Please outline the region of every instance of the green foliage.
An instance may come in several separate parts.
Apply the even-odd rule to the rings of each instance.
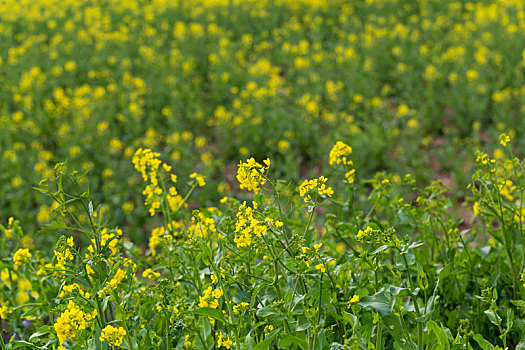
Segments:
[[[325,155],[335,139],[352,143],[356,167],[370,176],[381,169],[402,176],[407,172],[426,183],[440,177],[453,187],[452,192],[462,199],[471,174],[464,174],[475,148],[493,147],[501,130],[512,130],[519,145],[523,147],[524,113],[523,9],[522,1],[441,2],[314,0],[215,0],[169,1],[4,0],[0,7],[0,218],[15,216],[28,233],[48,222],[53,208],[36,193],[26,189],[45,177],[53,180],[53,164],[67,160],[76,170],[90,170],[91,199],[102,204],[113,226],[127,227],[136,243],[147,234],[145,213],[139,198],[140,183],[128,161],[137,147],[160,149],[182,178],[196,171],[206,176],[210,185],[195,198],[200,202],[215,200],[239,188],[232,177],[237,159],[271,157],[279,176],[292,181],[327,173]]]
[[[296,190],[272,178],[273,167],[269,159],[259,163],[253,159],[239,164],[237,179],[254,193],[251,203],[226,197],[215,207],[206,206],[191,210],[186,201],[207,185],[201,175],[195,174],[187,184],[181,184],[160,153],[139,149],[132,160],[145,182],[144,194],[153,222],[163,222],[152,230],[147,251],[142,251],[119,229],[110,229],[86,189],[85,176],[63,164],[55,165],[55,182],[43,181],[37,189],[56,203],[57,220],[44,228],[47,234],[58,238],[53,252],[21,248],[25,236],[18,221],[10,218],[7,226],[0,226],[3,237],[0,244],[2,256],[0,296],[5,348],[106,348],[114,346],[130,349],[220,348],[251,349],[289,348],[294,349],[462,349],[466,348],[499,349],[523,347],[525,308],[523,282],[523,213],[522,202],[525,179],[525,164],[513,156],[505,134],[501,135],[503,156],[498,160],[478,151],[477,164],[470,187],[474,216],[469,222],[451,215],[452,204],[447,187],[438,181],[420,190],[410,174],[401,179],[382,173],[364,182],[357,171],[348,176],[353,150],[339,141],[330,153],[330,162],[338,176],[305,180]],[[329,185],[339,180],[347,190],[337,194]],[[82,211],[87,220],[78,219]]]

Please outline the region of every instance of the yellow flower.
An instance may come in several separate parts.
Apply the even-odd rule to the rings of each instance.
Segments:
[[[15,271],[20,266],[24,264],[29,261],[32,255],[31,254],[28,249],[23,249],[21,248],[16,251],[13,257]]]
[[[0,307],[0,318],[3,319],[7,319],[9,309],[5,306],[1,306],[3,307]]]
[[[102,329],[101,335],[99,339],[101,341],[106,341],[111,346],[120,346],[122,343],[123,337],[127,334],[126,331],[123,327],[114,327],[110,325],[109,325]]]
[[[96,316],[95,312],[90,314],[82,311],[71,299],[68,304],[67,308],[62,315],[58,317],[54,325],[54,328],[57,334],[59,340],[59,344],[62,344],[69,339],[73,338],[77,335],[79,331],[86,329],[88,321],[92,320]]]
[[[239,314],[241,313],[248,308],[249,304],[250,303],[244,302],[239,303],[241,304],[235,305],[234,304],[233,309],[234,313]]]
[[[367,226],[367,228],[363,231],[364,230],[359,230],[357,236],[357,238],[361,238],[366,235],[370,233],[373,229],[369,226]]]
[[[117,271],[115,275],[109,283],[108,281],[108,285],[113,288],[114,288],[118,285],[126,278],[126,274],[124,270],[121,269],[117,270]]]
[[[270,161],[271,160],[267,159],[262,162],[267,166],[264,166],[259,163],[252,157],[244,163],[240,162],[238,166],[237,174],[236,178],[240,184],[240,188],[243,189],[245,188],[249,191],[253,191],[257,194],[260,190],[260,186],[264,185],[267,182],[263,175],[270,165]]]
[[[223,295],[223,293],[221,289],[214,289],[210,286],[205,290],[203,292],[203,296],[199,296],[199,307],[208,307],[216,309],[219,305],[218,299]]]
[[[223,332],[217,332],[216,337],[218,338],[217,343],[217,347],[224,347],[227,349],[231,349],[233,346],[233,342],[229,335],[228,334],[225,338],[222,333]]]
[[[504,147],[508,146],[507,145],[510,141],[510,137],[504,133],[499,136],[499,138],[500,144]]]
[[[267,325],[266,327],[265,325],[264,331],[264,335],[267,336],[273,331],[274,331],[274,326],[272,325]]]
[[[321,271],[319,272],[324,273],[326,272],[326,268],[325,268],[324,264],[317,264],[315,267],[315,269]]]
[[[142,277],[150,279],[154,279],[160,277],[160,273],[158,273],[154,271],[151,271],[153,270],[149,268],[143,271],[145,272],[142,273]]]
[[[200,187],[206,186],[205,185],[204,176],[200,175],[195,172],[190,175],[190,178],[195,179]]]
[[[355,169],[351,169],[351,170],[345,173],[345,177],[350,184],[354,183],[355,181],[355,175],[356,171]]]
[[[467,78],[468,81],[472,81],[478,78],[479,76],[478,72],[474,70],[470,69],[472,70],[468,70],[466,74]]]
[[[351,154],[352,152],[352,148],[344,143],[340,141],[338,141],[333,147],[329,155],[329,164],[332,165],[337,164],[352,165],[352,161],[348,160],[347,161],[347,156]]]
[[[478,215],[480,211],[480,207],[479,202],[475,202],[473,206],[473,209],[474,215],[478,216],[476,215]]]
[[[301,197],[305,197],[304,199],[305,203],[313,202],[311,195],[316,192],[320,195],[325,195],[331,197],[334,192],[331,187],[328,187],[324,184],[328,181],[323,175],[317,179],[308,180],[304,180],[299,187],[298,190]]]
[[[360,300],[358,295],[354,295],[350,300],[348,303],[349,305],[354,304],[359,302],[359,300]]]

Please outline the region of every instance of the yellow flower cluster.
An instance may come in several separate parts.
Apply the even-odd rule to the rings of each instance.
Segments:
[[[304,180],[299,187],[299,192],[301,197],[304,197],[304,200],[307,204],[313,202],[312,195],[316,194],[320,195],[324,195],[330,198],[334,192],[331,187],[327,187],[326,184],[327,180],[324,176],[320,176],[318,179]]]
[[[248,191],[252,191],[257,194],[260,190],[260,186],[263,186],[266,182],[264,175],[265,171],[269,169],[270,163],[269,159],[263,160],[264,165],[257,163],[253,157],[248,159],[245,163],[240,162],[238,166],[237,174],[236,178],[240,184],[240,188],[242,189],[246,188]]]
[[[265,326],[263,331],[265,336],[267,336],[272,332],[274,331],[274,326],[272,325],[268,325],[266,326]]]
[[[101,341],[106,341],[111,346],[120,346],[122,343],[123,337],[127,334],[125,329],[122,327],[115,327],[111,325],[109,325],[102,329],[102,331],[101,335],[99,339]]]
[[[246,302],[241,302],[240,304],[236,305],[233,306],[233,312],[237,314],[241,314],[243,311],[247,310],[250,304]]]
[[[112,290],[114,289],[127,278],[127,276],[126,272],[122,269],[118,269],[113,278],[109,281],[105,287],[97,292],[98,296],[102,298]]]
[[[59,340],[59,344],[62,344],[66,341],[73,338],[77,335],[79,331],[86,329],[88,322],[98,315],[96,309],[91,313],[86,313],[79,308],[74,302],[70,300],[68,304],[67,308],[62,315],[58,317],[54,325],[54,328],[57,334]]]
[[[481,152],[476,152],[476,162],[481,164],[486,165],[490,163],[495,163],[495,159],[491,159],[488,154]]]
[[[234,242],[236,243],[238,248],[252,245],[252,239],[253,235],[260,237],[266,233],[268,228],[265,221],[259,220],[255,217],[254,213],[257,208],[257,204],[254,202],[252,202],[253,208],[246,206],[246,202],[244,202],[239,208],[236,214],[235,231],[234,229],[235,235]]]
[[[213,217],[208,217],[202,212],[198,212],[197,216],[193,216],[191,220],[192,222],[189,228],[190,237],[199,236],[197,237],[205,238],[210,236],[217,231]]]
[[[153,228],[149,239],[149,247],[151,250],[151,254],[156,257],[157,252],[155,248],[159,245],[162,239],[166,232],[166,230],[164,226]]]
[[[358,230],[357,238],[359,239],[367,236],[368,235],[372,234],[374,230],[369,226],[368,226],[364,229],[366,230]]]
[[[14,265],[14,269],[17,270],[19,266],[20,266],[28,262],[32,256],[28,249],[21,248],[16,251],[13,256]]]
[[[196,173],[196,172],[193,173],[189,175],[191,176],[188,176],[192,179],[196,179],[194,180],[197,181],[198,186],[202,187],[206,185],[204,176]]]
[[[340,164],[349,165],[353,165],[352,161],[347,159],[347,156],[351,154],[352,152],[352,148],[341,141],[338,141],[333,147],[330,152],[329,157],[329,164],[332,165]]]
[[[223,296],[223,293],[221,289],[214,289],[210,286],[203,292],[203,296],[199,296],[199,307],[208,307],[216,309],[219,305],[218,299]]]
[[[149,279],[155,279],[159,277],[160,277],[160,273],[156,272],[149,268],[147,269],[145,269],[142,274],[142,277]]]
[[[347,170],[345,174],[345,177],[350,184],[355,183],[355,174],[356,170],[352,168],[354,163],[346,157],[352,153],[352,148],[346,144],[339,140],[333,147],[330,152],[329,157],[329,165],[336,165],[343,164]]]
[[[145,182],[147,182],[149,179],[153,186],[158,186],[157,172],[162,163],[163,162],[159,159],[160,153],[152,152],[151,149],[144,149],[140,148],[136,150],[136,151],[132,159],[135,169],[140,172]]]
[[[5,235],[5,239],[8,239],[13,238],[15,230],[15,229],[19,227],[18,222],[19,221],[15,221],[13,217],[9,217],[8,220],[8,224],[7,228],[3,229]],[[0,226],[0,228],[3,228],[3,226]]]
[[[55,250],[54,253],[57,259],[57,267],[64,271],[65,268],[65,263],[69,260],[73,260],[74,258],[71,252],[67,248],[62,251],[59,251]]]
[[[110,250],[112,256],[117,253],[118,241],[118,237],[123,235],[122,230],[118,229],[115,231],[110,231],[105,228],[100,232],[100,241],[101,249],[107,246]],[[87,249],[92,254],[85,254],[86,258],[90,258],[94,253],[96,249],[96,241],[93,237],[91,240],[91,245]]]
[[[224,347],[227,349],[231,349],[233,346],[233,342],[229,335],[226,335],[226,337],[224,337],[222,332],[217,332],[216,336],[217,338],[217,347]]]
[[[501,195],[503,196],[510,201],[514,200],[513,192],[516,191],[516,185],[514,185],[513,181],[509,180],[500,179],[498,182],[498,189]]]
[[[504,147],[508,146],[507,145],[510,141],[510,137],[504,133],[499,136],[499,140],[500,144]]]
[[[118,269],[113,278],[108,282],[108,286],[114,288],[120,284],[126,277],[126,272],[122,269]]]
[[[325,273],[326,271],[325,265],[323,263],[315,265],[315,269],[320,271],[321,273]]]
[[[156,256],[157,252],[156,248],[164,239],[166,243],[167,242],[171,242],[173,239],[173,237],[178,235],[178,230],[185,226],[182,221],[173,221],[170,223],[168,223],[167,228],[163,226],[152,229],[152,231],[149,240],[149,247],[151,251],[151,256]]]
[[[83,291],[77,283],[73,283],[73,284],[63,286],[61,291],[58,296],[62,298],[76,291],[82,296],[86,298],[90,298],[90,293],[88,292]]]
[[[149,207],[150,216],[154,216],[156,211],[161,207],[162,195],[163,191],[162,187],[159,183],[159,172],[161,169],[167,174],[169,174],[170,180],[174,185],[177,181],[177,176],[171,173],[171,166],[163,162],[158,158],[160,154],[147,149],[138,148],[134,155],[132,161],[136,170],[140,172],[144,181],[149,183],[144,189],[143,194],[146,198],[145,205]],[[175,186],[170,186],[167,190],[166,198],[171,211],[176,211],[183,203],[183,198],[178,192]],[[205,186],[204,178],[200,175],[193,173],[194,177],[200,186]]]

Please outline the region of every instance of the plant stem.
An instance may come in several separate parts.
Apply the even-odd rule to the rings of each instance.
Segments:
[[[406,270],[407,270],[407,276],[410,288],[410,294],[413,301],[417,317],[421,317],[421,314],[417,300],[413,293],[414,288],[409,268],[408,262],[406,258],[406,254],[401,254],[403,258]],[[423,323],[419,321],[417,322],[418,336],[418,350],[424,349],[422,348],[423,342]]]

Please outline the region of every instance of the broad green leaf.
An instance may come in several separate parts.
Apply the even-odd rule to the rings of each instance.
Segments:
[[[256,345],[253,349],[254,350],[268,350],[274,339],[279,333],[277,331],[280,329],[276,330],[268,337],[262,342]]]
[[[435,322],[431,320],[427,323],[427,327],[430,333],[431,331],[436,337],[438,341],[439,345],[439,349],[445,350],[450,349],[450,344],[447,336],[445,331],[438,326],[436,322]]]
[[[53,332],[53,330],[50,325],[47,325],[40,327],[37,331],[30,336],[29,340],[40,337],[41,336]]]
[[[501,319],[499,315],[496,313],[489,310],[487,310],[483,313],[485,313],[489,319],[491,323],[497,326],[501,323]]]
[[[306,350],[308,347],[308,343],[306,340],[290,334],[285,334],[282,339],[280,343],[280,347],[283,348],[288,349],[293,344],[300,346],[303,350]]]
[[[183,314],[192,314],[201,316],[205,316],[213,318],[228,325],[231,325],[224,317],[221,311],[212,308],[206,307],[190,311],[183,312]]]
[[[277,311],[275,308],[268,306],[260,309],[256,312],[257,316],[264,317],[266,317],[272,315],[278,315]]]
[[[57,221],[55,221],[45,226],[36,232],[38,233],[36,234],[44,234],[60,229],[69,229],[69,228],[65,223]]]
[[[478,343],[482,350],[493,350],[494,348],[494,346],[484,339],[482,335],[478,334],[477,334],[473,336],[474,340]],[[518,346],[516,349],[517,350],[519,347],[519,343]]]

